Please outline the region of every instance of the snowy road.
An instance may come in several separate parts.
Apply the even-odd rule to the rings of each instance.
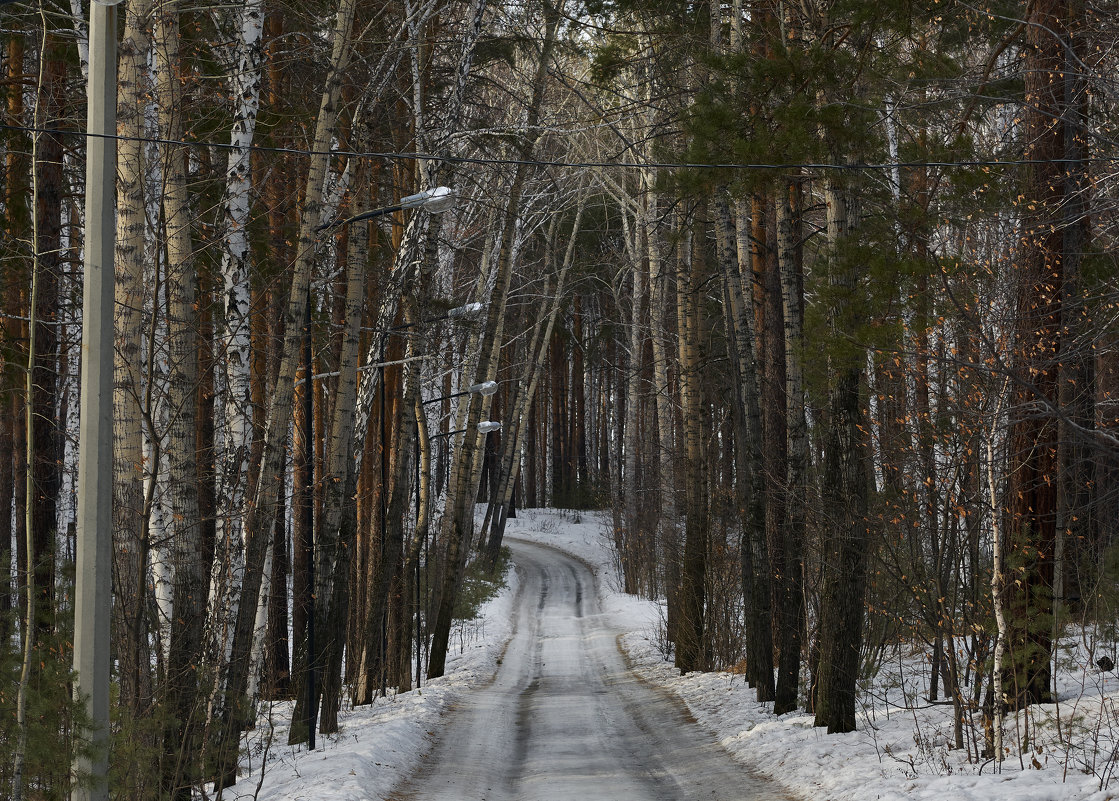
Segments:
[[[522,584],[515,609],[516,629],[492,683],[467,697],[443,729],[439,740],[417,775],[392,797],[401,801],[659,801],[756,801],[788,798],[779,788],[751,775],[734,763],[712,736],[695,724],[681,703],[672,696],[638,680],[627,668],[617,645],[618,633],[599,612],[593,576],[584,564],[556,550],[525,542],[509,542]]]

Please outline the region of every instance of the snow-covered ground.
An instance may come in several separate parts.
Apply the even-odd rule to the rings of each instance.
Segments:
[[[262,714],[256,730],[242,735],[247,757],[242,760],[242,776],[234,787],[225,791],[224,798],[266,801],[369,801],[386,798],[394,786],[414,771],[428,751],[446,712],[472,688],[485,683],[493,676],[502,647],[511,635],[512,605],[517,586],[516,572],[510,571],[505,590],[483,607],[475,621],[457,622],[452,632],[446,675],[407,693],[391,694],[372,705],[342,710],[338,735],[319,735],[316,751],[286,745],[293,703],[276,704]]]
[[[952,707],[926,703],[918,689],[927,683],[922,656],[901,656],[886,666],[863,697],[858,732],[833,736],[813,727],[811,716],[796,712],[776,718],[739,676],[727,673],[681,675],[662,657],[659,632],[663,613],[658,605],[619,592],[616,563],[602,519],[594,514],[526,509],[508,525],[507,535],[559,547],[595,566],[604,612],[629,633],[622,642],[640,676],[677,692],[699,722],[713,732],[734,756],[754,771],[777,780],[797,796],[816,801],[916,799],[935,801],[1105,801],[1119,798],[1119,779],[1113,780],[1119,739],[1119,677],[1096,670],[1083,642],[1062,641],[1062,660],[1071,668],[1058,676],[1059,704],[1030,709],[1030,718],[1007,718],[1007,743],[1015,742],[1014,729],[1029,725],[1033,747],[1025,754],[1012,753],[1002,765],[968,763],[966,751],[947,748],[952,739]],[[420,764],[446,711],[470,689],[490,679],[510,630],[509,620],[516,579],[511,575],[510,586],[484,608],[482,617],[458,630],[447,676],[417,690],[378,701],[374,706],[342,712],[342,733],[325,739],[314,753],[285,746],[290,705],[277,706],[250,737],[250,755],[244,766],[253,772],[234,787],[238,798],[256,797],[265,801],[369,801],[386,798],[394,785]],[[274,732],[270,748],[264,748],[269,732]]]

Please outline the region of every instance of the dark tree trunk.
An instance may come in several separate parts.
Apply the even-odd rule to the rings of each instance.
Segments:
[[[27,339],[21,317],[25,315],[22,288],[28,284],[25,254],[22,249],[13,253],[3,272],[3,306],[5,318],[0,325],[5,368],[2,377],[3,394],[0,398],[0,411],[5,420],[4,438],[6,442],[3,487],[0,491],[8,500],[0,509],[7,519],[6,532],[0,542],[0,559],[5,559],[7,583],[0,587],[0,610],[6,643],[14,628],[11,613],[13,606],[12,592],[22,586],[21,572],[26,561],[22,545],[16,544],[17,566],[14,575],[10,575],[13,540],[23,543],[19,519],[12,527],[10,511],[14,502],[16,509],[22,509],[20,485],[26,487],[19,461],[26,446],[21,442],[22,394],[23,375],[16,365],[27,363],[20,344]],[[14,243],[26,238],[29,225],[28,199],[30,194],[26,139],[24,133],[12,131],[5,134],[5,150],[3,184],[5,214],[0,222],[9,242]],[[21,86],[24,80],[24,49],[22,36],[12,34],[7,43],[5,76],[10,86]],[[23,92],[8,90],[5,99],[5,111],[14,125],[24,121]],[[22,594],[16,608],[23,609]]]
[[[815,726],[826,726],[829,733],[849,732],[855,729],[856,690],[863,628],[865,577],[868,542],[867,520],[867,477],[864,457],[863,420],[859,404],[862,377],[859,369],[852,367],[839,376],[831,393],[824,474],[829,477],[825,493],[825,507],[833,510],[837,518],[826,536],[822,555],[826,565],[821,595],[820,648],[815,715]]]
[[[806,473],[808,466],[808,441],[803,373],[804,352],[803,293],[799,186],[794,181],[779,185],[777,198],[777,226],[780,281],[783,300],[784,348],[787,401],[787,479],[786,512],[782,530],[784,564],[776,592],[776,621],[778,632],[779,663],[774,708],[776,715],[792,711],[797,707],[804,622],[803,555],[806,530]]]
[[[1058,436],[1061,447],[1057,530],[1055,602],[1056,629],[1061,627],[1060,609],[1067,606],[1071,612],[1081,607],[1083,591],[1095,581],[1094,568],[1099,562],[1101,519],[1097,507],[1100,482],[1097,474],[1100,455],[1091,437],[1096,424],[1095,342],[1089,338],[1090,314],[1085,298],[1085,283],[1081,269],[1084,256],[1091,245],[1090,194],[1087,165],[1089,135],[1084,124],[1088,114],[1087,85],[1082,67],[1087,49],[1084,0],[1069,0],[1067,46],[1062,54],[1064,60],[1062,121],[1065,159],[1063,190],[1063,292],[1061,311],[1060,405],[1063,411]]]
[[[1006,588],[1009,627],[1003,691],[1011,708],[1051,701],[1051,668],[1058,503],[1060,464],[1059,424],[1054,413],[1061,401],[1062,308],[1065,241],[1059,224],[1066,182],[1061,172],[1069,168],[1059,163],[1066,149],[1063,111],[1065,107],[1064,50],[1071,0],[1032,0],[1027,7],[1028,21],[1024,68],[1025,92],[1025,158],[1032,160],[1028,173],[1017,264],[1018,281],[1017,326],[1019,349],[1016,355],[1019,381],[1013,394],[1009,448],[1009,517],[1007,522],[1008,566],[1015,578]]]
[[[524,458],[525,462],[525,506],[529,508],[535,508],[539,505],[537,497],[537,481],[536,412],[539,402],[538,398],[534,398],[530,404],[528,417]]]
[[[773,641],[768,549],[765,536],[766,501],[763,465],[762,426],[758,370],[755,348],[757,333],[754,322],[752,282],[743,279],[752,272],[751,266],[758,243],[748,252],[738,246],[738,232],[725,199],[717,199],[715,221],[720,247],[728,348],[731,355],[733,447],[736,473],[735,498],[742,529],[739,545],[741,582],[746,629],[747,682],[756,689],[758,701],[773,700]],[[747,225],[745,203],[735,207],[739,226]]]
[[[25,479],[27,467],[26,455],[27,431],[25,410],[26,396],[22,393],[13,395],[10,410],[14,419],[13,450],[14,494],[13,503],[16,510],[26,509],[27,483]],[[26,567],[28,563],[26,527],[27,515],[16,513],[15,518],[15,530],[17,566],[16,573],[18,597],[18,612],[20,620],[26,620],[27,612],[27,595],[25,590],[27,579]],[[26,338],[26,326],[22,326]]]
[[[58,129],[64,112],[65,43],[56,36],[49,34],[45,51],[44,82],[40,90],[42,125],[48,131],[39,136],[36,166],[37,182],[36,211],[38,222],[37,260],[38,264],[34,369],[32,373],[34,418],[30,434],[34,456],[32,485],[33,489],[31,520],[34,552],[36,599],[35,631],[38,640],[48,635],[53,627],[58,495],[61,488],[61,432],[57,415],[59,363],[57,330],[60,276],[61,272],[62,197],[66,191],[63,174],[63,141]]]
[[[785,614],[790,608],[792,588],[798,584],[789,575],[794,568],[786,554],[786,494],[788,463],[788,435],[787,428],[785,326],[780,268],[778,257],[775,204],[784,201],[774,191],[765,206],[766,224],[770,244],[759,260],[762,294],[761,315],[763,322],[761,331],[762,359],[761,399],[765,488],[765,536],[769,554],[769,588],[776,640],[778,665],[789,664],[787,651],[799,647],[799,640]],[[780,683],[782,694],[780,700],[775,696],[778,714],[796,707],[797,676],[782,675]]]
[[[551,435],[552,439],[551,456],[552,475],[551,502],[553,506],[565,506],[569,504],[569,483],[567,470],[568,464],[567,454],[569,444],[567,440],[568,429],[567,420],[567,367],[565,350],[561,334],[557,331],[553,335],[551,351],[551,373],[552,379],[550,383],[551,397]]]
[[[14,631],[12,592],[13,588],[12,557],[13,534],[12,517],[13,479],[14,417],[8,414],[0,414],[0,650],[5,653]],[[10,409],[10,403],[0,401],[0,410]],[[3,401],[7,400],[8,392],[2,392],[0,397]]]
[[[682,569],[678,601],[679,609],[675,664],[682,673],[706,669],[706,582],[708,543],[710,526],[703,433],[704,415],[699,372],[704,365],[701,324],[702,311],[695,295],[695,288],[699,285],[702,260],[698,252],[690,259],[680,258],[677,267],[677,306],[679,341],[681,410],[683,415],[684,447],[685,526]]]
[[[281,509],[275,524],[270,578],[264,651],[264,679],[262,683],[262,695],[266,698],[281,700],[291,697],[291,667],[289,659],[288,606],[288,595],[287,586],[289,570],[287,518],[280,500]]]
[[[588,470],[586,438],[586,422],[582,311],[580,297],[576,293],[574,300],[572,331],[572,413],[571,417],[572,431],[570,438],[573,451],[573,464],[569,469],[573,479],[574,486],[579,490],[581,505],[586,505],[587,499],[584,494],[588,488]]]
[[[865,578],[870,543],[867,516],[869,486],[865,436],[866,427],[861,405],[864,354],[858,351],[833,353],[825,438],[823,502],[831,516],[822,543],[823,575],[820,604],[818,669],[816,673],[815,726],[826,726],[829,733],[853,732],[855,725],[856,690],[863,630]],[[854,259],[846,258],[845,250],[851,246],[851,220],[858,220],[856,212],[848,207],[847,188],[832,178],[827,188],[829,244],[831,248],[830,283],[838,292],[832,304],[830,324],[833,337],[842,337],[844,332],[858,330],[863,313],[853,293],[858,283]]]
[[[388,649],[389,643],[390,591],[403,555],[403,519],[407,508],[414,426],[414,399],[408,399],[402,404],[394,404],[385,413],[388,418],[382,431],[387,441],[383,447],[391,447],[393,454],[382,453],[385,462],[380,465],[383,499],[379,519],[381,524],[380,549],[369,589],[370,594],[365,632],[366,641],[363,678],[365,690],[358,702],[371,703],[374,696],[385,691],[393,661]],[[385,382],[399,388],[401,383],[398,376],[393,376]],[[388,438],[389,419],[396,434]],[[397,412],[403,411],[404,422]]]

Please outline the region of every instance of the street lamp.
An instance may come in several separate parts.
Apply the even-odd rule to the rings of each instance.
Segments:
[[[470,386],[466,391],[469,393],[478,393],[484,396],[491,396],[496,393],[498,386],[496,381],[488,381]]]
[[[476,431],[480,433],[488,433],[502,429],[502,424],[497,421],[481,421],[477,424]],[[428,439],[433,439],[450,436],[467,432],[470,429],[465,428],[429,435]]]
[[[419,319],[414,321],[401,323],[388,329],[388,333],[399,333],[415,327],[428,325],[434,323],[452,319],[470,320],[476,318],[485,307],[485,303],[473,302],[454,308],[439,316]],[[384,332],[384,329],[363,329],[372,330]]]
[[[424,405],[474,394],[480,394],[483,396],[491,396],[496,393],[498,386],[497,382],[493,381],[486,381],[481,383],[475,384],[462,391],[423,401]]]
[[[74,668],[78,675],[74,685],[75,698],[86,703],[92,741],[90,749],[75,749],[74,776],[88,776],[88,780],[74,781],[71,796],[74,801],[103,801],[108,798],[108,760],[112,528],[112,449],[114,256],[115,230],[117,20],[116,0],[96,0],[90,10],[87,128],[86,223],[84,265],[78,485],[77,491]]]
[[[475,317],[485,308],[485,304],[478,302],[474,302],[462,306],[451,309],[447,314],[447,318],[471,318]]]
[[[441,213],[448,210],[454,206],[457,200],[452,189],[444,186],[439,186],[403,197],[397,205],[373,210],[342,219],[324,223],[316,227],[316,231],[330,230],[398,211],[416,208],[423,208],[432,213]]]

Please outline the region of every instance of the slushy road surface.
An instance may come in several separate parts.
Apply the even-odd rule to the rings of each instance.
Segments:
[[[750,774],[735,763],[713,737],[694,722],[681,702],[670,694],[645,683],[628,670],[617,644],[619,634],[600,613],[592,574],[585,564],[555,549],[515,540],[509,542],[520,578],[515,631],[492,683],[468,695],[446,724],[435,747],[418,773],[392,796],[401,801],[768,801],[790,798],[780,788]]]

